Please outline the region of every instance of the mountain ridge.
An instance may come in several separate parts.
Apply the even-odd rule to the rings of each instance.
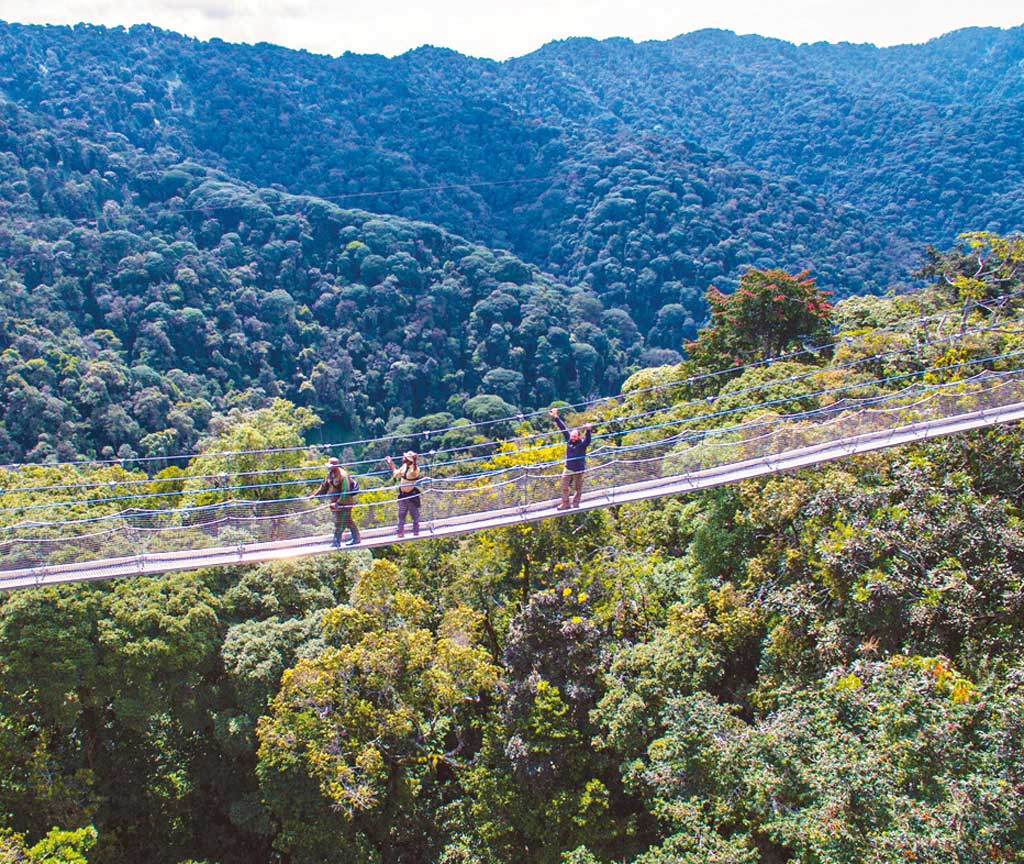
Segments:
[[[476,369],[432,400],[396,396],[398,412],[447,410],[447,400],[491,396],[535,406],[547,399],[605,394],[645,362],[672,361],[704,319],[707,286],[730,289],[747,269],[809,270],[837,297],[883,291],[907,278],[926,243],[949,243],[957,231],[976,228],[1008,231],[1024,223],[1024,186],[1013,61],[1024,48],[1024,30],[956,34],[935,46],[889,53],[898,72],[884,77],[867,60],[880,55],[865,47],[799,46],[715,30],[648,45],[622,40],[561,42],[508,63],[468,58],[447,49],[422,49],[393,59],[358,54],[329,58],[265,44],[253,46],[195,40],[155,28],[41,27],[0,24],[0,152],[10,175],[0,195],[0,228],[8,234],[3,262],[13,297],[48,291],[38,309],[70,316],[88,342],[94,329],[115,332],[130,356],[133,339],[97,305],[74,309],[77,298],[110,291],[111,308],[133,308],[135,292],[155,304],[181,289],[173,271],[121,258],[123,224],[145,235],[127,246],[155,253],[190,242],[196,308],[209,320],[225,282],[215,243],[234,230],[207,200],[196,214],[186,202],[195,169],[243,190],[238,197],[287,194],[434,226],[499,259],[502,248],[596,312],[567,316],[566,339],[577,339],[584,377],[535,388],[534,372],[505,349],[522,345],[511,321],[499,323],[498,351],[467,349]],[[258,291],[273,291],[268,275],[288,260],[285,288],[297,278],[319,285],[326,261],[347,286],[365,285],[344,249],[317,249],[313,260],[300,238],[315,235],[304,214],[267,213],[262,203],[251,211],[273,229],[247,225],[239,255],[253,263],[276,256],[258,244],[299,246],[254,270]],[[960,68],[985,44],[992,60],[971,85],[991,84],[990,102],[939,107],[948,93],[929,70],[953,50]],[[229,374],[230,387],[296,396],[314,370],[270,367]],[[357,410],[328,405],[322,388],[312,406],[351,430],[392,422],[383,389]],[[83,229],[101,236],[88,268],[60,250]],[[218,402],[215,367],[196,366],[203,400]],[[192,357],[197,345],[176,345],[186,329],[165,327],[169,356]],[[444,262],[422,271],[424,298],[444,285]],[[22,428],[10,456],[35,452],[34,430]],[[396,370],[413,361],[404,336],[391,354]],[[858,67],[841,69],[826,60],[833,56],[866,58]],[[448,317],[442,325],[457,334],[472,326],[469,318]],[[401,282],[401,262],[371,272]],[[121,437],[133,448],[159,427]],[[614,309],[609,340],[593,333]],[[14,390],[32,394],[33,375],[22,376]],[[68,399],[46,383],[39,398]],[[579,375],[574,361],[564,361],[560,375]],[[357,327],[358,309],[336,326]],[[93,436],[117,450],[116,435]],[[362,300],[385,313],[370,291]],[[340,348],[331,361],[348,368]],[[195,434],[179,423],[182,442]]]

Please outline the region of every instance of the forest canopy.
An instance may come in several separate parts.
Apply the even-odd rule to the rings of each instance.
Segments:
[[[696,862],[949,861],[1019,861],[1022,844],[1024,542],[1019,525],[1024,439],[1013,426],[963,434],[683,496],[621,506],[468,537],[243,567],[13,592],[0,596],[0,764],[0,849],[15,861],[120,862],[495,862]],[[749,368],[711,377],[695,374],[695,360],[636,373],[620,399],[583,415],[607,426],[641,408],[657,420],[705,403],[704,426],[726,423],[721,407],[756,417],[767,400],[814,399],[819,382],[858,382],[895,372],[941,375],[950,355],[943,329],[951,319],[978,329],[957,355],[987,366],[1020,350],[1024,256],[1020,239],[978,234],[931,260],[936,282],[918,294],[828,302],[804,277],[767,273],[747,281],[767,287],[761,320],[716,315],[697,337],[708,351],[742,345]],[[315,417],[280,400],[272,409],[222,423],[220,446],[295,444]],[[803,351],[780,337],[770,311],[798,300],[849,339]],[[268,469],[280,453],[269,452],[246,470]],[[215,452],[198,457],[203,472],[218,470]],[[740,396],[754,386],[761,394],[745,407]]]
[[[659,44],[571,39],[501,64],[427,47],[399,57],[321,57],[270,46],[200,42],[153,28],[0,26],[0,462],[0,548],[58,564],[96,533],[96,518],[186,527],[194,509],[240,497],[244,507],[312,493],[327,441],[350,463],[421,442],[493,467],[561,459],[560,438],[523,452],[516,439],[549,433],[548,405],[626,446],[644,445],[660,424],[687,424],[700,439],[740,422],[815,423],[804,412],[892,395],[910,379],[948,386],[971,403],[968,367],[1013,383],[1024,341],[1023,30],[964,30],[920,46],[799,45],[708,30]],[[670,864],[866,864],[1024,861],[1024,436],[1004,425],[681,496],[598,509],[479,535],[185,573],[0,592],[0,861],[21,864]],[[103,548],[130,557],[147,545],[131,526]],[[666,456],[689,465],[682,438]]]

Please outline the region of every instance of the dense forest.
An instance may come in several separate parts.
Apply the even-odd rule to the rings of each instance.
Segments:
[[[761,864],[917,861],[1021,862],[1024,845],[1024,537],[1021,532],[1024,436],[1015,426],[967,434],[678,498],[616,507],[467,538],[246,567],[16,592],[0,599],[0,853],[16,862],[339,862],[484,862]],[[683,364],[643,370],[624,384],[621,402],[586,416],[608,426],[638,408],[670,416],[694,397],[756,418],[773,397],[813,394],[822,382],[853,382],[870,391],[876,376],[912,370],[934,377],[956,376],[945,331],[951,321],[982,329],[952,353],[958,359],[1017,356],[1024,342],[1024,241],[978,234],[959,248],[929,261],[934,287],[912,295],[828,302],[810,280],[750,274],[732,297],[710,297],[713,313]],[[799,347],[801,324],[757,311],[798,300],[811,326],[870,338],[709,379],[698,372]]]
[[[321,57],[274,47],[203,43],[152,28],[34,27],[0,23],[0,346],[4,368],[0,460],[26,460],[188,452],[214,414],[281,395],[320,412],[325,435],[377,434],[408,419],[442,413],[471,422],[503,405],[525,408],[612,392],[636,369],[674,360],[708,315],[703,296],[711,283],[728,291],[746,268],[809,270],[837,297],[883,290],[909,274],[926,240],[947,245],[962,229],[1014,230],[1022,222],[1021,31],[962,31],[921,46],[880,51],[864,46],[801,46],[707,31],[664,43],[570,40],[502,65],[427,47],[400,57]]]
[[[878,224],[871,211],[793,178],[792,172],[754,166],[726,152],[708,152],[692,134],[663,129],[651,118],[638,115],[630,126],[614,122],[619,102],[607,105],[575,70],[522,64],[531,58],[502,65],[427,48],[393,60],[349,55],[333,59],[261,45],[253,47],[198,42],[143,26],[124,32],[93,28],[40,28],[12,25],[0,30],[1,87],[9,100],[51,128],[102,140],[112,135],[156,157],[194,160],[260,186],[279,184],[295,194],[313,194],[344,204],[429,221],[492,247],[504,247],[559,277],[611,295],[620,304],[650,294],[655,282],[668,299],[650,296],[638,322],[646,332],[660,299],[697,310],[707,282],[716,277],[732,277],[745,264],[813,269],[844,294],[880,288],[904,272],[910,237],[951,241],[957,230],[990,226],[974,221],[942,236],[906,231],[916,225]],[[736,95],[741,100],[755,99],[756,87]],[[615,89],[636,87],[627,76]],[[674,83],[691,88],[684,76]]]
[[[1020,366],[1024,309],[1024,29],[960,31],[920,46],[797,45],[709,30],[661,43],[568,40],[501,64],[428,47],[391,59],[199,41],[153,29],[0,25],[0,463],[0,547],[9,556],[26,524],[59,533],[54,508],[84,536],[92,515],[122,513],[124,488],[181,521],[187,506],[229,494],[199,482],[237,469],[223,454],[243,450],[252,478],[323,465],[318,444],[391,434],[390,447],[443,428],[438,446],[494,464],[524,456],[484,438],[549,433],[529,413],[555,404],[630,444],[629,416],[692,424],[704,433],[829,405],[838,386],[869,399],[913,380],[965,384],[967,364],[997,375]],[[275,563],[0,593],[0,862],[15,864],[502,864],[836,864],[1024,862],[1024,435],[1016,426],[979,431],[663,501],[624,505],[476,536]]]
[[[139,165],[133,152],[66,141],[73,151],[0,120],[13,154],[1,184],[9,218],[0,242],[3,292],[0,301],[0,363],[3,367],[0,460],[72,460],[79,455],[133,457],[189,452],[215,412],[283,396],[321,412],[329,434],[379,433],[409,417],[448,411],[471,422],[504,411],[612,390],[636,364],[679,353],[648,351],[629,313],[605,306],[592,294],[560,284],[507,253],[496,253],[424,223],[341,209],[326,201],[240,185],[191,162],[155,169]],[[680,347],[687,321],[661,316],[661,341]],[[84,225],[47,211],[99,208],[98,225]],[[71,169],[78,159],[90,166],[92,181]]]
[[[148,152],[178,153],[259,185],[281,184],[294,193],[315,194],[436,223],[492,246],[503,246],[569,280],[600,280],[599,260],[613,260],[636,277],[659,258],[678,253],[709,268],[695,276],[705,280],[766,257],[788,267],[810,267],[844,290],[881,289],[907,262],[892,260],[924,238],[945,245],[969,227],[1005,231],[1019,227],[1021,216],[1024,29],[960,31],[922,45],[879,50],[867,45],[804,45],[706,30],[663,43],[568,40],[503,64],[427,47],[390,60],[377,56],[323,57],[276,48],[199,42],[154,29],[44,28],[7,25],[0,33],[5,98],[56,125],[71,126],[78,135],[119,135]],[[575,226],[545,216],[593,217],[598,208],[609,208],[602,246],[584,250]],[[763,217],[765,196],[796,224]],[[653,186],[674,195],[648,207],[645,188]],[[454,184],[425,194],[378,194]]]

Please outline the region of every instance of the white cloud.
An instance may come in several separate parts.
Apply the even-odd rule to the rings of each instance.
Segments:
[[[802,42],[827,41],[869,42],[880,45],[920,42],[964,26],[1016,26],[1024,22],[1019,0],[978,0],[971,4],[938,4],[930,0],[853,0],[842,5],[830,0],[716,0],[714,4],[669,0],[633,0],[628,7],[619,0],[521,0],[484,6],[477,0],[436,0],[432,3],[390,0],[332,3],[326,0],[139,0],[130,5],[120,0],[4,0],[2,18],[25,23],[76,23],[80,21],[111,26],[148,23],[204,39],[216,37],[235,42],[268,42],[334,55],[348,51],[394,55],[424,44],[448,47],[466,54],[504,59],[530,52],[548,41],[575,36],[607,37],[624,36],[638,40],[665,39],[708,26]]]

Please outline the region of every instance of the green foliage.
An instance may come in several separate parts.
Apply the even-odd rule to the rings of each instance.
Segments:
[[[725,862],[729,863],[921,860],[1013,861],[1022,841],[1019,823],[1024,705],[1020,705],[1023,545],[1019,535],[1020,433],[1007,428],[859,458],[856,462],[615,511],[395,551],[364,568],[338,556],[228,571],[9,595],[0,604],[0,798],[13,831],[40,838],[54,825],[96,824],[95,861],[259,860],[513,862],[528,853],[533,861]],[[26,862],[30,844],[9,834],[2,841]]]
[[[51,824],[79,824],[100,819],[117,826],[117,832],[101,831],[101,843],[138,850],[155,840],[171,850],[188,842],[206,745],[198,736],[211,695],[206,690],[217,668],[219,602],[195,579],[175,577],[162,580],[134,580],[99,589],[81,586],[10,596],[0,608],[0,641],[3,645],[1,714],[6,732],[0,758],[4,764],[3,800],[20,816],[19,826],[39,833]],[[127,824],[118,824],[125,806],[133,813]],[[132,805],[121,799],[119,789],[131,789]]]
[[[463,240],[425,224],[336,208],[316,199],[250,187],[190,163],[180,165],[182,184],[172,195],[141,193],[133,181],[153,159],[141,149],[131,149],[119,163],[105,145],[97,142],[95,158],[109,175],[108,207],[129,216],[131,225],[77,224],[52,212],[41,200],[23,213],[0,197],[2,291],[0,353],[0,454],[13,461],[68,461],[80,456],[174,457],[220,435],[213,416],[267,408],[281,397],[319,416],[333,433],[381,432],[394,411],[403,416],[427,415],[491,392],[505,397],[494,405],[539,406],[556,396],[574,401],[615,386],[642,352],[642,338],[628,319],[620,329],[625,335],[610,343],[591,322],[605,307],[569,302],[585,295],[510,258],[479,248],[467,256]],[[0,148],[38,131],[18,113],[0,120]],[[34,170],[31,147],[12,143],[10,168],[20,178]],[[51,152],[45,167],[52,180],[81,174],[84,168]],[[188,216],[168,225],[163,214],[188,200]],[[46,264],[45,273],[33,272],[29,248]],[[63,130],[62,146],[77,147],[77,132]],[[358,255],[364,246],[387,254]]]
[[[686,345],[690,357],[700,369],[714,371],[767,358],[776,358],[791,349],[800,350],[804,344],[817,345],[828,341],[831,304],[827,299],[828,293],[818,290],[808,272],[794,275],[776,269],[767,271],[750,270],[741,276],[738,288],[732,295],[725,295],[713,287],[708,290],[707,298],[711,320],[710,326],[700,332],[696,341]]]
[[[40,841],[28,850],[29,861],[41,864],[88,864],[86,854],[97,842],[97,833],[94,827],[90,826],[76,831],[64,831],[54,828]]]
[[[1017,769],[1004,753],[990,750],[985,742],[1003,734],[1009,703],[999,700],[999,707],[981,707],[946,680],[953,674],[945,660],[918,661],[897,655],[884,662],[866,662],[835,670],[830,678],[803,691],[785,693],[778,711],[761,727],[755,756],[765,767],[752,807],[763,814],[765,832],[801,860],[883,862],[898,858],[937,861],[958,855],[967,860],[1012,860],[1021,842],[1020,824],[1013,812],[1020,806],[1019,793],[1010,786]]]
[[[974,224],[1005,232],[1019,226],[1018,114],[1009,110],[1020,32],[968,31],[899,52],[856,46],[793,46],[708,31],[657,45],[568,40],[506,65],[425,49],[400,60],[324,58],[267,46],[208,46],[157,29],[47,28],[2,24],[0,38],[6,108],[0,122],[0,279],[3,283],[0,450],[11,460],[72,459],[79,455],[171,455],[192,450],[214,411],[227,412],[243,393],[257,405],[279,396],[316,411],[331,430],[379,433],[392,407],[417,417],[485,392],[526,408],[613,390],[636,366],[673,364],[706,315],[703,293],[709,283],[732,289],[746,270],[799,272],[813,260],[821,283],[842,296],[887,288],[925,237],[944,244]],[[966,299],[1002,278],[998,267],[946,270]],[[965,236],[964,264],[1001,257],[1000,245],[981,233]],[[343,209],[347,196],[376,213]],[[430,195],[389,194],[427,186]]]
[[[313,780],[343,818],[377,850],[384,861],[394,860],[395,848],[418,842],[411,815],[423,805],[414,803],[418,795],[427,795],[434,773],[459,769],[465,756],[464,710],[495,687],[498,671],[481,648],[474,646],[480,617],[464,606],[451,609],[435,622],[428,601],[403,589],[397,567],[379,560],[355,582],[348,605],[339,606],[324,617],[325,636],[334,644],[285,673],[269,713],[259,724],[259,774],[272,807],[283,816],[292,812],[300,800],[288,792],[292,775]],[[277,844],[301,858],[312,853],[305,837],[286,831]]]
[[[1002,236],[992,231],[977,231],[960,234],[955,250],[943,255],[933,248],[928,249],[928,261],[921,274],[940,279],[942,284],[955,291],[953,298],[965,304],[978,303],[999,298],[1024,277],[1024,239],[1020,235]]]
[[[56,828],[51,829],[42,840],[30,847],[26,847],[24,837],[10,832],[0,831],[0,863],[5,864],[88,864],[87,852],[97,843],[97,831],[91,826],[73,831],[67,831]]]
[[[266,46],[203,45],[145,26],[125,32],[0,24],[0,456],[9,461],[112,460],[104,466],[35,464],[1,471],[2,526],[60,517],[117,512],[134,489],[153,507],[223,500],[217,476],[240,471],[273,499],[311,492],[312,434],[335,440],[392,433],[395,445],[466,448],[485,436],[527,433],[491,423],[518,412],[622,389],[623,403],[594,410],[597,425],[642,412],[654,422],[685,419],[706,436],[770,399],[777,415],[834,403],[817,389],[872,396],[890,386],[871,379],[919,371],[933,380],[964,377],[939,366],[1020,349],[1021,238],[987,231],[963,234],[950,252],[929,251],[921,292],[828,303],[817,282],[841,296],[886,287],[923,236],[945,244],[968,225],[1020,226],[1019,113],[1013,110],[1021,32],[968,31],[898,52],[862,46],[795,46],[707,31],[658,45],[570,40],[502,65],[427,48],[402,58],[321,58]],[[390,551],[2,595],[0,622],[0,859],[13,862],[348,862],[742,864],[1020,860],[1024,749],[1022,433],[1010,426],[698,494]],[[830,341],[838,346],[730,377],[700,374]],[[519,466],[559,455],[543,448],[524,457],[511,444],[488,451],[491,466]],[[151,476],[116,461],[197,452]],[[1000,325],[951,349],[934,337],[983,322]],[[372,214],[331,203],[373,189]],[[864,334],[934,312],[931,323]]]
[[[304,451],[305,433],[321,424],[320,418],[307,408],[298,407],[282,399],[276,399],[266,408],[244,413],[238,409],[215,423],[210,437],[200,442],[200,454],[189,462],[189,473],[202,479],[186,481],[183,490],[187,503],[203,506],[230,497],[256,499],[293,498],[307,492],[309,472],[299,470],[313,459]],[[232,487],[220,492],[211,479],[223,474],[227,487],[230,473]]]

